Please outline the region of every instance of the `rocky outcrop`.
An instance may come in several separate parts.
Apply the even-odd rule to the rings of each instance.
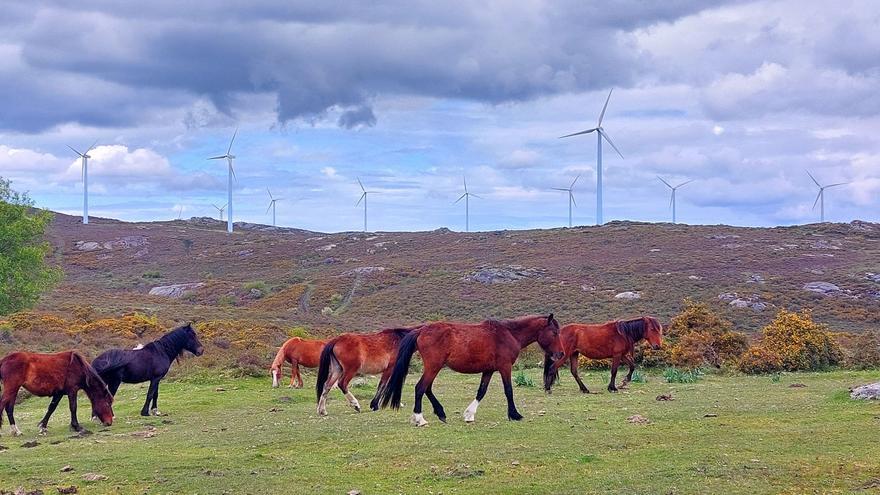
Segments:
[[[837,294],[841,292],[841,288],[829,282],[818,281],[816,282],[809,282],[803,286],[803,290],[804,290],[824,295],[832,295]]]
[[[852,399],[867,400],[880,400],[880,382],[866,385],[853,388],[850,392],[850,396]]]
[[[518,265],[511,265],[506,267],[483,267],[465,277],[465,280],[487,284],[506,283],[515,282],[523,279],[541,277],[540,270],[525,268]]]
[[[204,283],[187,283],[183,284],[176,284],[165,286],[160,286],[154,287],[149,291],[149,295],[175,298],[179,298],[183,296],[187,293],[195,290],[204,286]]]
[[[626,291],[614,295],[615,299],[630,300],[640,299],[642,295],[638,292],[632,291]]]

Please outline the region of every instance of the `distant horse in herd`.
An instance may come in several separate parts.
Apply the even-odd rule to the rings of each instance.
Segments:
[[[292,367],[289,388],[302,388],[304,383],[300,373],[299,366],[310,368],[317,368],[319,364],[321,352],[327,341],[322,339],[312,340],[303,339],[299,337],[293,337],[288,340],[282,345],[273,361],[270,369],[273,382],[273,387],[278,387],[280,383],[281,372],[285,362],[290,363]]]
[[[279,349],[271,366],[273,387],[279,386],[284,362],[292,365],[290,387],[303,387],[299,366],[318,368],[316,385],[317,413],[325,416],[328,393],[337,385],[352,407],[360,413],[361,405],[348,388],[356,375],[380,375],[379,384],[370,405],[372,411],[389,406],[400,408],[403,388],[414,353],[419,352],[424,368],[416,387],[411,423],[419,427],[427,424],[422,411],[423,396],[427,396],[437,417],[445,423],[446,411],[432,391],[433,382],[442,368],[447,367],[456,372],[482,375],[475,398],[462,414],[465,422],[473,422],[479,405],[495,372],[501,376],[509,420],[522,420],[513,398],[512,369],[522,349],[536,342],[544,353],[543,381],[548,394],[561,366],[568,362],[573,376],[582,392],[590,393],[578,374],[578,359],[580,355],[593,359],[611,359],[611,377],[608,390],[615,393],[617,372],[621,361],[630,367],[621,387],[626,386],[632,379],[635,368],[634,346],[645,339],[655,350],[662,345],[663,327],[656,318],[649,316],[600,324],[570,324],[561,327],[553,314],[525,316],[507,320],[487,320],[480,323],[436,322],[405,328],[393,328],[371,333],[345,333],[329,340],[289,339]],[[14,435],[22,434],[14,420],[14,406],[19,389],[23,387],[36,396],[52,397],[48,410],[38,426],[45,433],[49,419],[64,396],[69,398],[72,430],[82,430],[77,418],[77,393],[84,390],[92,405],[92,416],[108,427],[113,423],[113,399],[121,383],[150,382],[141,415],[158,415],[159,384],[169,371],[171,364],[185,352],[200,356],[205,351],[192,325],[186,324],[141,347],[133,349],[111,349],[99,355],[91,364],[75,351],[47,354],[15,352],[0,360],[0,425],[5,411]]]

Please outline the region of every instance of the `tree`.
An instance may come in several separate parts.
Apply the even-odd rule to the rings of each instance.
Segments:
[[[44,240],[44,232],[54,216],[48,211],[34,209],[32,200],[25,194],[14,191],[11,187],[11,182],[0,177],[0,316],[30,307],[37,301],[42,293],[52,287],[60,280],[62,273],[60,268],[48,265],[45,258],[52,251],[49,243]]]

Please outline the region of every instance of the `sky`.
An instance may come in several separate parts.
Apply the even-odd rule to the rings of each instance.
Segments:
[[[825,192],[826,221],[880,220],[880,4],[874,0],[672,1],[609,0],[445,2],[423,1],[332,2],[222,1],[207,0],[138,2],[35,0],[4,5],[0,22],[0,173],[44,208],[81,215],[82,185],[79,159],[67,146],[81,150],[96,142],[89,166],[90,214],[133,221],[218,215],[213,206],[226,204],[226,165],[206,158],[224,154],[235,129],[234,220],[270,224],[268,187],[277,199],[277,225],[321,231],[346,231],[364,228],[358,176],[369,191],[369,230],[464,230],[463,175],[468,178],[471,230],[546,228],[567,225],[568,199],[564,189],[576,178],[574,224],[596,223],[596,134],[558,140],[558,136],[594,127],[604,102],[613,87],[603,126],[624,157],[604,145],[605,220],[670,221],[669,191],[658,176],[673,184],[694,180],[677,192],[677,217],[682,223],[766,226],[818,222],[820,209],[813,207],[818,191],[806,171],[823,184],[849,182]]]

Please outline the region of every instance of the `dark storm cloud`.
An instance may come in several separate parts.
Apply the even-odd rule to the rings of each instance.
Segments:
[[[174,2],[162,0],[142,3],[87,0],[70,7],[68,2],[39,1],[13,7],[2,23],[8,26],[0,36],[0,49],[11,54],[0,66],[0,102],[6,110],[0,116],[0,128],[33,133],[68,121],[97,126],[136,124],[142,117],[141,109],[173,107],[198,98],[208,98],[222,113],[234,113],[233,102],[247,94],[271,94],[277,99],[277,121],[321,118],[331,109],[341,109],[340,126],[372,125],[376,119],[370,102],[375,96],[412,95],[464,99],[495,104],[616,85],[632,85],[649,62],[631,39],[630,30],[676,19],[715,5],[709,1],[682,1],[645,4],[634,0],[610,2],[487,3],[385,2],[364,7],[362,2],[328,2],[312,5],[272,1],[240,2]]]

